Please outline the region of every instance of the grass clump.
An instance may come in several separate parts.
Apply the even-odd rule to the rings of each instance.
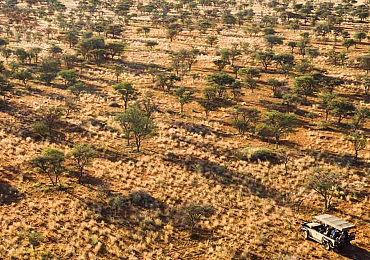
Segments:
[[[245,160],[252,161],[273,161],[278,160],[278,155],[273,151],[267,148],[261,147],[245,147],[240,153],[240,157]]]

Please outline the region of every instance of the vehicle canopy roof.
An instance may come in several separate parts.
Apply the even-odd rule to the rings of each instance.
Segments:
[[[346,221],[335,216],[334,216],[327,214],[323,214],[321,215],[315,216],[314,218],[322,223],[333,227],[341,231],[345,231],[356,227],[356,226]]]

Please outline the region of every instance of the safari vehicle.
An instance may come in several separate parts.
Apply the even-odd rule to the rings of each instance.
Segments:
[[[337,217],[327,214],[316,216],[313,218],[318,222],[306,222],[301,224],[301,229],[305,234],[305,239],[311,239],[320,243],[328,250],[343,247],[350,244],[350,240],[351,241],[355,239],[355,232],[348,233],[349,231],[354,229],[356,226],[348,222]]]

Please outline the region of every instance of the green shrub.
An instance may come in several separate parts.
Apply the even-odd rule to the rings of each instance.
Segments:
[[[35,133],[41,137],[47,137],[49,133],[49,130],[46,124],[42,122],[38,121],[39,122],[36,122],[32,124],[32,128]]]
[[[128,197],[133,204],[139,206],[146,208],[158,208],[159,206],[159,202],[149,194],[146,191],[140,190],[132,192],[128,195]]]
[[[240,153],[242,158],[251,161],[258,161],[256,160],[267,161],[278,160],[278,155],[273,151],[267,148],[259,147],[246,147]]]
[[[320,121],[315,123],[317,131],[318,130],[326,130],[330,129],[330,126],[328,122],[326,121]]]
[[[260,123],[256,125],[255,130],[255,134],[260,137],[264,140],[269,138],[274,137],[274,134],[271,128],[267,125],[263,123]]]

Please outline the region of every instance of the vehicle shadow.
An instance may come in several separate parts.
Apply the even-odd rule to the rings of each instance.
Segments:
[[[355,245],[348,246],[348,247],[337,251],[338,254],[346,258],[350,259],[359,260],[366,259],[370,259],[370,253],[369,251],[354,244]]]

